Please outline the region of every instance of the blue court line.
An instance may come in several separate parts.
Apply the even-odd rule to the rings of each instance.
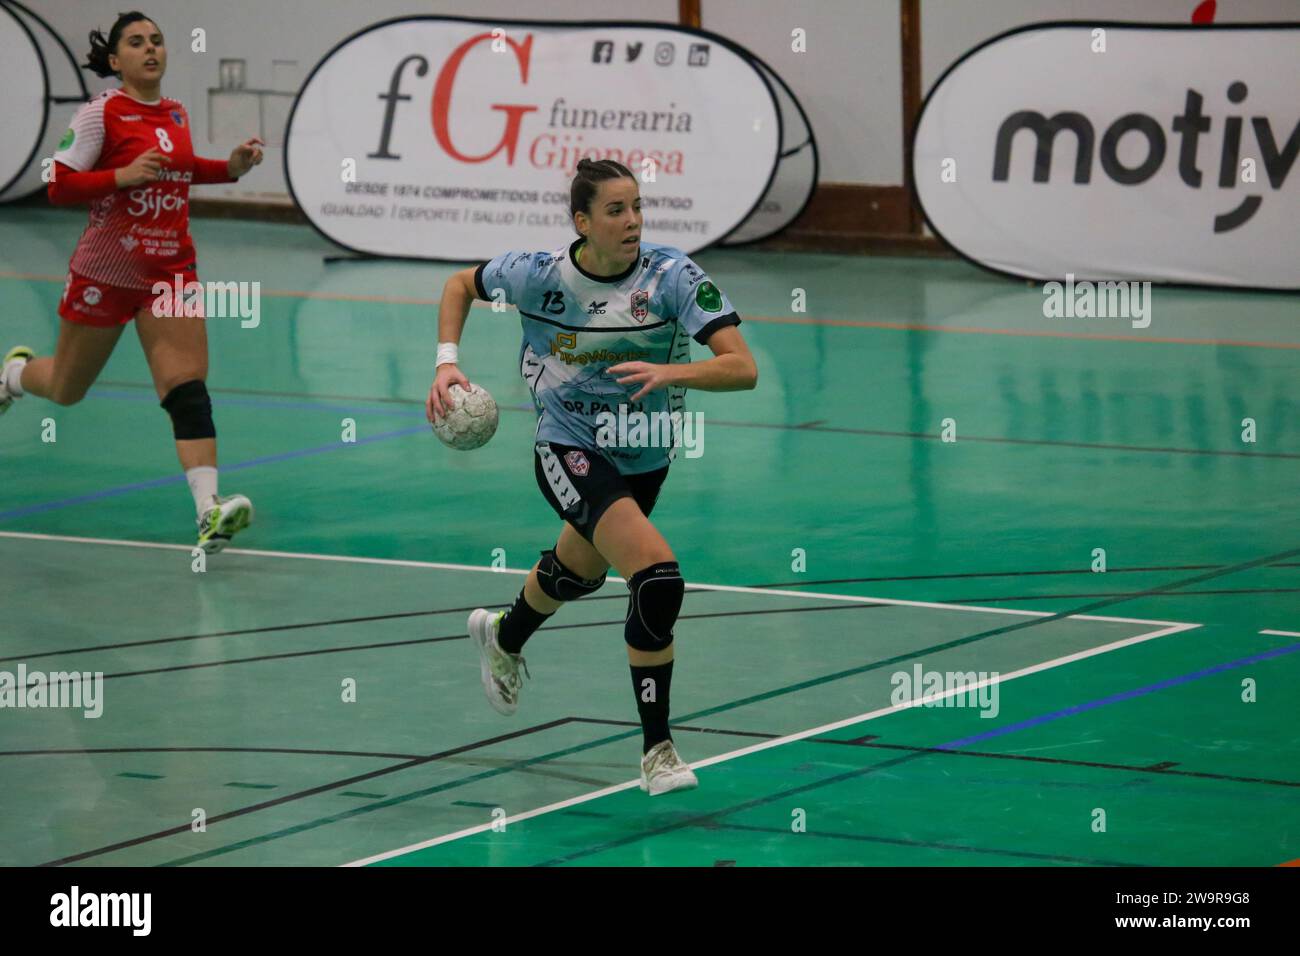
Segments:
[[[351,415],[367,414],[408,416],[416,420],[424,420],[423,413],[413,407],[403,408],[376,408],[298,401],[273,401],[222,396],[218,393],[211,395],[213,407],[236,406],[280,410],[329,411]],[[90,392],[90,397],[145,402],[157,405],[157,400],[152,392],[130,392],[96,388]]]
[[[27,506],[0,512],[0,521],[62,508],[174,483],[185,482],[185,475],[181,472],[163,477],[119,486],[55,501]],[[326,445],[260,457],[230,465],[219,465],[219,471],[223,473],[249,468],[265,464],[355,447],[375,442],[428,432],[430,426],[426,423],[359,439],[354,442],[337,441]]]
[[[636,833],[595,846],[591,846],[532,865],[549,866],[569,862],[687,827],[705,825],[711,819],[726,816],[825,787],[850,782],[876,772],[930,756],[937,749],[951,749],[981,740],[1010,733],[1095,708],[1145,695],[1243,665],[1300,651],[1300,643],[1214,666],[1094,701],[1046,714],[991,732],[912,752],[877,763],[870,764],[728,807],[670,822],[647,832]],[[199,854],[199,859],[211,854]]]
[[[1246,664],[1300,651],[1300,642],[1291,645],[1211,667],[1143,687],[1011,725],[993,734],[985,734],[910,753],[865,767],[861,767],[735,806],[707,813],[704,817],[723,816],[789,796],[852,780],[871,773],[932,755],[934,749],[953,748],[991,736],[1008,733],[1083,711],[1143,695]],[[186,865],[346,820],[548,761],[630,738],[642,733],[639,728],[538,756],[519,760],[481,772],[385,799],[381,801],[245,839],[231,844],[157,864],[161,866]],[[700,818],[689,817],[650,832],[631,835],[609,844],[587,849],[563,858],[568,860],[658,835],[669,830],[691,825]],[[673,723],[683,723],[695,718],[703,711],[677,718]]]
[[[1290,645],[1221,664],[1138,688],[1038,716],[984,733],[937,745],[933,749],[955,749],[1008,734],[1101,707],[1142,696],[1245,665],[1300,651],[1300,643]]]

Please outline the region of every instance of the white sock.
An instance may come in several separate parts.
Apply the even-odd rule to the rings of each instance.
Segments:
[[[194,499],[197,514],[201,517],[203,513],[217,495],[218,483],[218,471],[216,467],[210,466],[199,466],[186,470],[185,475]]]
[[[20,397],[25,394],[21,386],[21,375],[27,361],[13,360],[4,368],[2,377],[6,389],[12,397]]]

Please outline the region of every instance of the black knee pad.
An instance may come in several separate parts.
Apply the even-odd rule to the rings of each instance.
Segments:
[[[173,424],[175,440],[192,440],[216,437],[209,394],[203,381],[193,380],[173,388],[160,403],[170,416]]]
[[[625,641],[633,649],[647,652],[665,649],[673,640],[672,630],[681,609],[685,588],[678,563],[674,561],[655,564],[635,573],[628,582],[630,594],[629,607],[625,627]]]
[[[554,600],[561,601],[572,601],[598,590],[605,582],[607,576],[603,573],[599,579],[585,579],[563,565],[559,560],[554,549],[542,552],[537,571],[538,583],[543,592]]]

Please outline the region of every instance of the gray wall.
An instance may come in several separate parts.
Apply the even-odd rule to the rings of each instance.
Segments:
[[[168,39],[170,63],[163,91],[185,103],[194,122],[196,149],[205,156],[223,156],[257,121],[261,109],[270,140],[275,141],[292,98],[284,95],[214,96],[210,117],[209,90],[219,85],[221,59],[244,59],[245,88],[293,92],[324,53],[346,35],[381,19],[414,13],[582,20],[598,9],[600,18],[677,22],[677,0],[607,0],[595,7],[589,0],[437,0],[425,4],[401,0],[215,0],[146,0],[140,6],[158,16]],[[730,37],[752,50],[786,80],[810,116],[821,150],[822,182],[902,184],[900,52],[897,0],[702,0],[703,27]],[[1057,19],[1106,19],[1187,23],[1198,0],[922,0],[922,80],[926,91],[953,60],[983,40],[1020,24]],[[26,0],[62,35],[80,59],[87,48],[85,36],[93,26],[108,27],[127,0]],[[288,202],[279,148],[271,147],[265,163],[236,185],[204,187],[204,197]],[[1220,0],[1217,22],[1300,20],[1300,0]],[[207,53],[190,52],[190,31],[197,26],[207,30]],[[791,31],[806,30],[807,53],[791,52]],[[86,74],[93,93],[113,84]]]

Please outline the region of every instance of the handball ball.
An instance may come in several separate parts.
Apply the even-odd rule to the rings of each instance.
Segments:
[[[459,450],[471,450],[479,448],[489,441],[497,429],[499,416],[497,405],[491,395],[482,387],[474,384],[467,390],[454,383],[450,388],[451,406],[447,414],[432,423],[432,428],[437,437],[447,446]]]

